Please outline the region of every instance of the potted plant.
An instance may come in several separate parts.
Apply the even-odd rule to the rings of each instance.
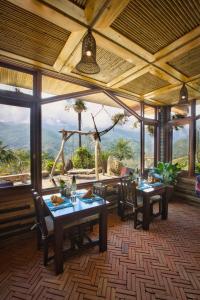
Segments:
[[[60,190],[59,191],[62,196],[66,196],[65,181],[63,179],[59,178],[58,182],[59,180],[59,184]]]
[[[111,119],[114,125],[117,121],[118,125],[122,125],[125,124],[128,119],[126,115],[122,113],[118,113],[114,114],[111,118]]]
[[[170,163],[171,162],[166,163],[162,162],[159,162],[156,168],[155,166],[151,172],[151,173],[153,177],[160,179],[161,182],[168,186],[169,199],[170,198],[171,198],[173,194],[174,188],[175,183],[176,185],[178,175],[180,174],[181,169],[178,163],[174,164]]]
[[[74,105],[73,106],[74,110],[78,113],[80,113],[87,110],[87,108],[85,104],[82,100],[76,100]]]

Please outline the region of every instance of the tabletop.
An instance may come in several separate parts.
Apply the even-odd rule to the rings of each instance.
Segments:
[[[51,214],[54,218],[74,214],[86,211],[87,210],[92,210],[99,207],[109,204],[109,202],[100,197],[95,195],[95,196],[96,197],[83,199],[81,198],[87,190],[83,189],[81,190],[77,190],[76,195],[76,202],[74,203],[71,202],[71,198],[63,197],[64,203],[61,204],[55,207],[52,204],[50,199],[52,195],[53,194],[43,196],[43,199]],[[61,196],[58,192],[56,195]]]

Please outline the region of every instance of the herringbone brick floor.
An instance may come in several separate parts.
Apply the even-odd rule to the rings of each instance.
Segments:
[[[132,221],[122,222],[115,216],[109,216],[109,230],[108,251],[102,254],[98,254],[98,246],[92,249],[72,258],[65,262],[65,270],[63,274],[55,276],[51,264],[47,269],[43,266],[41,252],[36,250],[36,244],[33,236],[25,236],[17,240],[13,239],[0,247],[0,299],[29,299],[33,300],[44,299],[53,299],[57,300],[68,299],[76,300],[81,299],[148,299],[200,299],[200,208],[178,202],[169,204],[169,218],[166,222],[158,219],[151,224],[150,231],[134,230]]]

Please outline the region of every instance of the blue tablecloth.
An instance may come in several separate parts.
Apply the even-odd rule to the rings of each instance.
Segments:
[[[55,206],[50,199],[45,201],[45,202],[48,206],[51,211],[55,211],[59,209],[70,207],[74,206],[73,205],[70,200],[70,198],[66,198],[62,197],[64,201],[64,202],[60,204]]]
[[[85,203],[93,203],[94,202],[103,200],[104,199],[98,196],[96,194],[95,197],[89,198],[84,198],[78,197],[80,200],[81,201]]]
[[[144,182],[142,182],[138,187],[138,189],[142,190],[143,192],[143,190],[159,186],[163,185],[162,184],[161,182],[152,183],[152,184]]]

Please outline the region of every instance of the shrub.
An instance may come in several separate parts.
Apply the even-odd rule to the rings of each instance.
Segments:
[[[75,154],[72,158],[73,166],[76,168],[93,168],[94,166],[94,157],[89,151],[86,147],[82,146],[84,147],[78,147],[80,148],[76,149]]]

